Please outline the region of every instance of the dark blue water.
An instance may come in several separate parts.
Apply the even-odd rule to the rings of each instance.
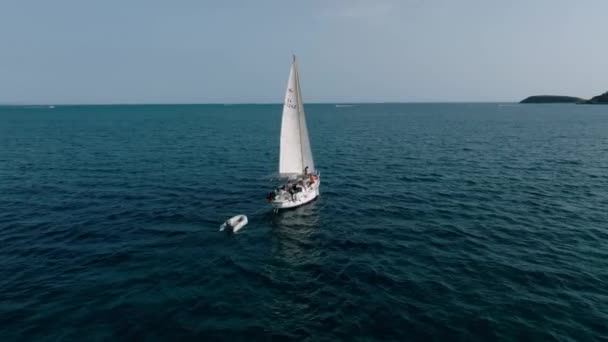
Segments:
[[[49,108],[0,107],[0,341],[58,340],[280,340],[284,339],[479,340],[606,340],[608,330],[608,107],[565,105],[429,104],[385,104],[337,108],[331,104],[306,106],[314,156],[323,177],[320,198],[310,205],[274,216],[265,205],[264,195],[274,184],[265,178],[277,170],[280,105],[193,106],[77,106]],[[221,221],[240,212],[249,215],[249,225],[236,236],[218,232]]]

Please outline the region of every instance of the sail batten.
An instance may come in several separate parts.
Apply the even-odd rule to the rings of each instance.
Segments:
[[[309,139],[301,93],[299,78],[295,56],[291,67],[285,95],[281,127],[279,174],[301,174],[307,166],[309,172],[314,171],[314,164]]]

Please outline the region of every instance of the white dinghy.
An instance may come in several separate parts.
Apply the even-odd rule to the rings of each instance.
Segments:
[[[319,196],[320,174],[315,168],[307,128],[295,55],[294,54],[290,72],[283,106],[280,142],[279,175],[286,181],[267,195],[267,200],[275,210],[293,208],[309,202]]]
[[[238,215],[229,219],[220,226],[220,231],[224,231],[225,230],[230,231],[234,233],[238,232],[241,229],[246,225],[247,225],[248,221],[247,217],[244,215]]]

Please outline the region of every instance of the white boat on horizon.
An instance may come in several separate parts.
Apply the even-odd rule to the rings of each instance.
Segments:
[[[274,210],[293,208],[310,202],[319,196],[320,174],[315,168],[309,139],[302,98],[295,54],[291,67],[285,95],[282,117],[280,141],[279,176],[285,181],[266,196]]]

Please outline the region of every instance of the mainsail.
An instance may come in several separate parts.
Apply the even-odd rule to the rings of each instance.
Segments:
[[[315,170],[308,134],[298,75],[296,60],[294,55],[287,86],[282,116],[281,134],[280,143],[280,152],[279,173],[283,175],[301,174],[307,166],[310,173]]]

